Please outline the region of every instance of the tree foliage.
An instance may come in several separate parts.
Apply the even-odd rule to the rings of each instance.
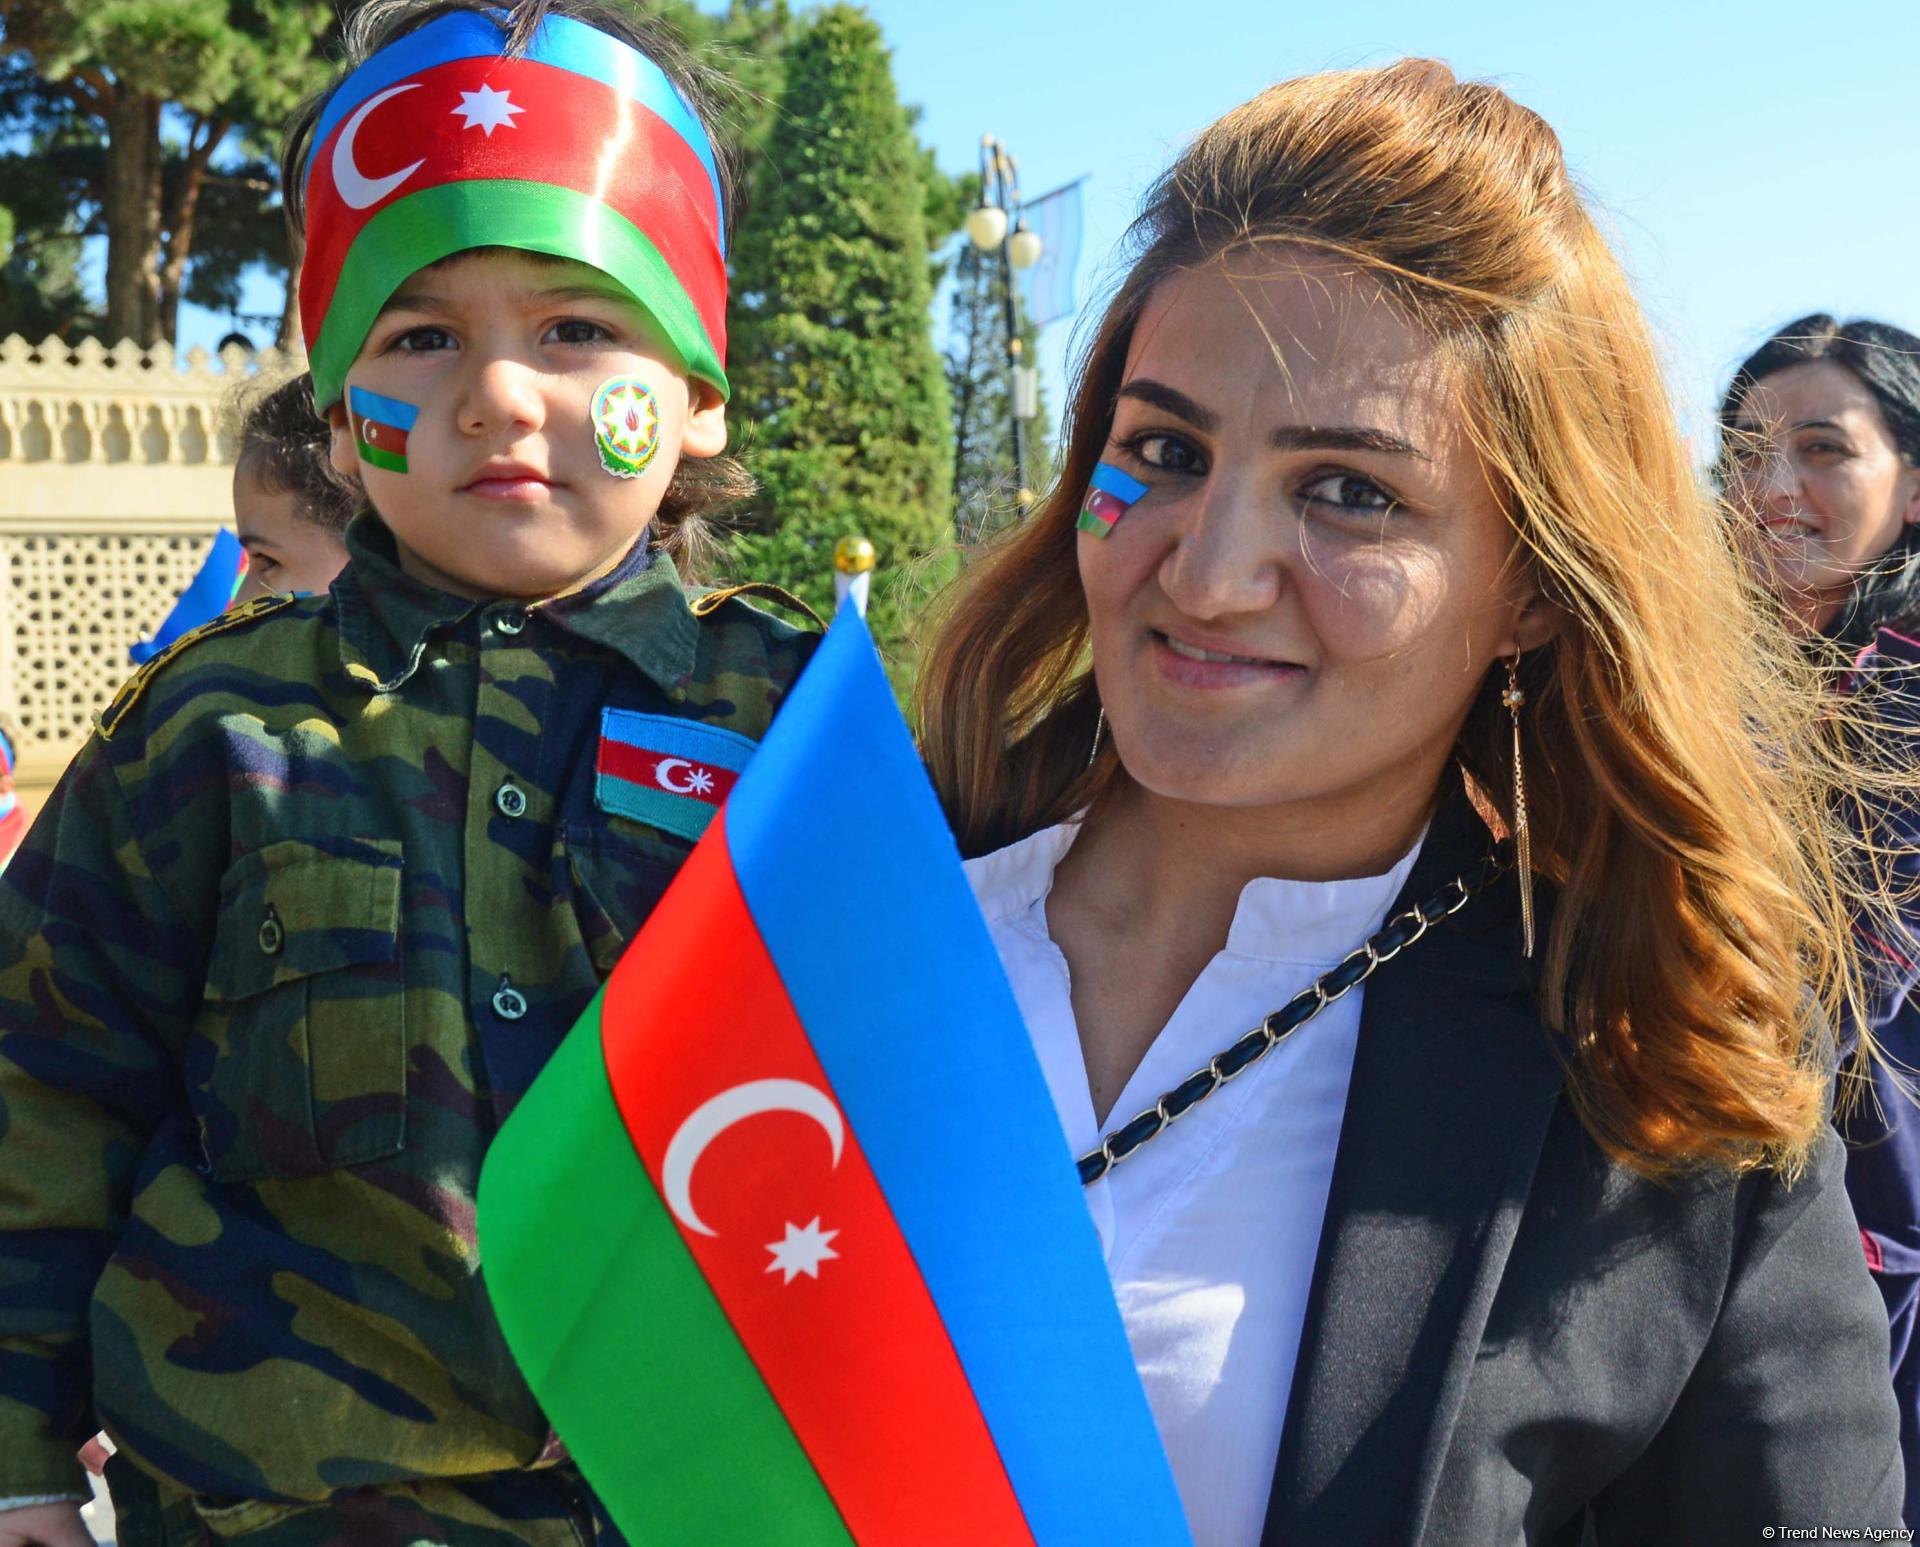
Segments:
[[[39,250],[96,234],[106,238],[105,318],[83,319],[113,338],[173,339],[182,296],[232,303],[240,271],[252,262],[286,262],[270,150],[295,103],[327,77],[326,51],[337,35],[337,16],[330,0],[0,0],[0,129],[17,148],[0,161],[0,175],[15,173],[43,183],[56,172],[29,164],[56,150],[64,159],[57,173],[69,199],[57,216],[30,222],[19,207],[17,241]],[[38,288],[39,274],[9,264],[9,301],[45,305],[60,291]]]
[[[1013,447],[1012,399],[1008,364],[1007,269],[1000,252],[984,253],[963,239],[955,263],[946,369],[953,409],[954,465],[953,504],[956,535],[963,547],[975,544],[1020,514]],[[1042,489],[1049,479],[1050,428],[1043,396],[1037,416],[1021,424],[1025,488]],[[1023,362],[1034,366],[1037,331],[1022,317],[1019,324]]]
[[[854,6],[832,5],[812,16],[789,42],[772,131],[754,177],[751,207],[736,236],[729,352],[736,440],[763,486],[735,543],[734,563],[744,573],[779,581],[819,604],[831,599],[832,550],[841,535],[861,532],[876,543],[882,567],[870,615],[877,638],[899,658],[914,594],[951,551],[951,431],[945,377],[931,338],[932,268],[928,219],[958,202],[912,134],[878,26]]]

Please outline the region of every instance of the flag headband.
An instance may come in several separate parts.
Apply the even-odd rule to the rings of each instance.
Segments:
[[[458,10],[403,36],[355,69],[332,94],[316,123],[305,172],[308,243],[300,277],[300,305],[318,409],[340,401],[346,373],[382,308],[407,277],[436,262],[474,247],[501,246],[573,259],[607,273],[649,312],[690,373],[725,393],[725,220],[715,153],[700,120],[659,65],[634,48],[572,17],[544,18],[524,54],[508,55],[502,26],[486,13]]]

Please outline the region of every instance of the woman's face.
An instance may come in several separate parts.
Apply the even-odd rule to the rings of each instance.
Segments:
[[[1543,640],[1550,628],[1507,562],[1515,537],[1470,443],[1458,384],[1431,341],[1362,272],[1288,253],[1242,254],[1165,281],[1153,294],[1134,333],[1105,459],[1149,486],[1106,536],[1078,538],[1098,688],[1120,756],[1134,781],[1169,800],[1249,807],[1326,800],[1425,807],[1480,684],[1497,659]]]
[[[1903,461],[1877,400],[1852,371],[1832,361],[1812,361],[1773,372],[1756,383],[1737,416],[1728,443],[1728,493],[1735,506],[1753,518],[1765,575],[1778,594],[1802,601],[1817,627],[1841,602],[1861,571],[1892,548],[1904,525],[1920,521],[1920,471]]]

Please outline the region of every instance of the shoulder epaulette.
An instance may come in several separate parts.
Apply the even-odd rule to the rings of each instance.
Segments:
[[[139,701],[156,673],[189,647],[199,641],[230,630],[290,604],[298,599],[292,592],[259,597],[231,608],[216,618],[188,632],[145,663],[124,682],[108,706],[95,717],[95,728],[102,740],[110,740],[119,722]]]
[[[803,615],[817,627],[823,629],[828,625],[808,604],[783,588],[768,582],[747,582],[706,592],[692,599],[689,606],[696,617],[705,618],[730,599],[751,597],[767,600]]]

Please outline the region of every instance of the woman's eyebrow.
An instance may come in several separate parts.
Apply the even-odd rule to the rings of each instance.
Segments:
[[[1811,419],[1797,422],[1791,426],[1791,430],[1795,432],[1807,429],[1822,429],[1829,430],[1839,433],[1845,433],[1843,427],[1835,421],[1828,419]]]
[[[1428,462],[1432,457],[1412,443],[1383,429],[1356,427],[1284,426],[1273,431],[1270,440],[1277,450],[1310,449],[1364,451],[1413,457]],[[1176,415],[1204,431],[1213,431],[1218,425],[1218,416],[1179,390],[1150,378],[1133,378],[1119,389],[1118,397],[1135,399]]]
[[[1118,397],[1138,400],[1187,420],[1197,428],[1210,433],[1218,425],[1218,416],[1179,390],[1150,378],[1135,377],[1119,388]]]
[[[1278,450],[1337,450],[1370,452],[1410,457],[1431,462],[1430,455],[1414,444],[1390,432],[1376,428],[1343,426],[1335,427],[1301,425],[1280,427],[1272,432],[1269,442]]]

